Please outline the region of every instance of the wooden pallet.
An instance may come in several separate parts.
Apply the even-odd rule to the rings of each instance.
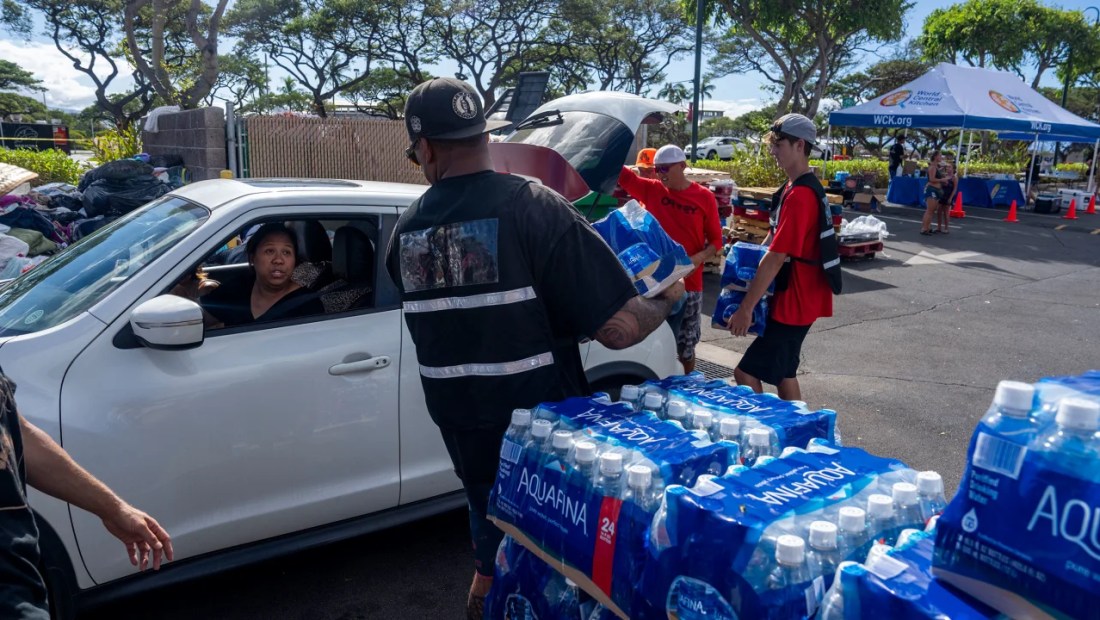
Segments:
[[[863,259],[870,260],[875,258],[876,253],[884,249],[884,245],[882,241],[866,241],[864,242],[845,243],[838,245],[838,254],[841,259],[847,259],[851,260],[858,259]]]

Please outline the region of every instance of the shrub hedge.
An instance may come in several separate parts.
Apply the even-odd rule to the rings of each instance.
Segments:
[[[76,161],[60,150],[54,149],[40,151],[25,149],[0,149],[0,163],[5,163],[17,166],[37,173],[40,177],[31,183],[35,186],[53,182],[63,182],[77,185],[81,174],[88,168]]]

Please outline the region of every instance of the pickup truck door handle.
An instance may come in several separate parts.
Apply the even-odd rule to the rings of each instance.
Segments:
[[[338,376],[361,372],[368,372],[384,368],[389,366],[391,360],[389,356],[377,356],[361,360],[337,364],[329,367],[329,375]]]

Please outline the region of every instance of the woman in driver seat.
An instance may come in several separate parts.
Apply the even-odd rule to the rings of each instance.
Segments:
[[[250,275],[240,286],[219,286],[207,294],[202,295],[199,302],[211,319],[209,327],[230,327],[254,322],[280,320],[324,313],[324,308],[316,293],[302,287],[291,278],[297,264],[297,238],[294,232],[281,223],[266,223],[248,239],[246,246]]]

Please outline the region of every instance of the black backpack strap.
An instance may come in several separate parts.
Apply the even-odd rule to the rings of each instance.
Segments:
[[[814,192],[820,205],[819,214],[820,247],[821,255],[820,264],[825,272],[826,277],[834,294],[840,294],[842,290],[842,276],[837,239],[830,215],[830,209],[826,193],[819,179],[811,172],[807,172],[792,183],[791,188],[800,186],[809,188]],[[816,262],[796,257],[790,257],[800,262],[811,264]]]

